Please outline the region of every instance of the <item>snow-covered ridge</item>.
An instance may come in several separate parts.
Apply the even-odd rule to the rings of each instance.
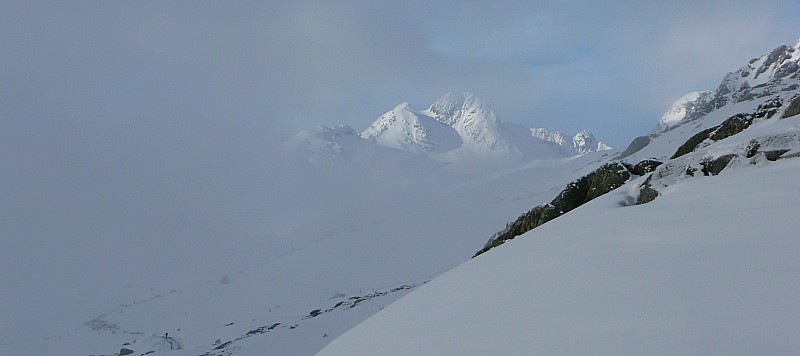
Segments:
[[[651,134],[658,134],[670,130],[673,126],[692,114],[697,110],[707,104],[712,98],[714,92],[706,91],[696,91],[687,94],[674,102],[666,113],[661,117],[656,126],[652,131]]]
[[[651,131],[650,135],[655,136],[683,123],[696,120],[710,113],[727,105],[746,101],[800,88],[800,40],[793,46],[783,45],[779,46],[769,53],[752,59],[748,63],[737,70],[729,73],[725,76],[715,91],[709,91],[691,92],[676,100],[659,121],[655,128]]]
[[[415,153],[446,153],[457,150],[461,152],[466,151],[481,153],[493,152],[511,156],[521,156],[525,154],[522,147],[518,147],[510,136],[514,136],[514,132],[509,132],[509,125],[499,119],[494,111],[484,101],[470,93],[458,94],[448,93],[424,111],[415,110],[407,103],[403,103],[391,111],[383,115],[360,135],[366,139],[385,147],[395,148]]]
[[[568,135],[563,134],[559,131],[551,131],[545,128],[531,128],[530,130],[533,137],[535,137],[546,142],[551,142],[561,147],[568,152],[571,150],[578,154],[582,154],[590,152],[609,150],[613,148],[602,142],[597,140],[592,132],[587,130],[584,130],[571,137],[571,140],[567,140]]]
[[[408,103],[404,102],[380,117],[365,130],[361,133],[361,137],[382,146],[404,150],[415,153],[434,152],[445,152],[458,147],[463,143],[461,137],[449,127],[427,114],[413,109]]]

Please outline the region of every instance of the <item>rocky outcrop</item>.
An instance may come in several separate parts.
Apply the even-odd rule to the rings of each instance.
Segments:
[[[738,155],[732,154],[727,154],[721,156],[714,159],[707,159],[701,160],[700,164],[702,165],[701,171],[707,176],[712,176],[717,175],[725,169],[733,158],[734,158]]]
[[[677,101],[673,105],[664,115],[650,135],[656,135],[674,128],[684,123],[695,121],[715,110],[729,104],[742,102],[770,96],[782,92],[800,89],[800,84],[790,81],[800,79],[800,41],[793,46],[781,45],[769,53],[753,59],[747,64],[736,71],[727,74],[714,92],[697,92],[688,94]]]
[[[705,141],[715,142],[737,134],[749,127],[756,119],[771,119],[782,105],[782,100],[779,98],[773,98],[758,106],[755,112],[751,114],[740,113],[729,118],[719,125],[710,128],[702,131],[689,138],[684,144],[680,146],[671,159],[675,159],[695,150],[701,146]]]
[[[658,191],[652,188],[651,183],[652,175],[647,178],[645,182],[639,187],[639,194],[636,200],[636,205],[645,204],[650,202],[656,199],[659,195]]]
[[[782,116],[782,118],[787,118],[800,114],[800,96],[796,96],[790,103],[784,112]]]
[[[651,140],[649,136],[639,136],[634,139],[628,146],[620,155],[619,158],[624,158],[629,156],[641,150],[649,144]]]
[[[656,161],[649,161],[645,163],[640,163],[634,166],[615,162],[605,164],[591,173],[568,184],[550,203],[538,206],[523,214],[513,222],[507,225],[505,229],[494,235],[473,257],[477,256],[514,238],[527,232],[576,208],[623,185],[630,179],[634,171],[649,171],[653,165],[657,166]]]

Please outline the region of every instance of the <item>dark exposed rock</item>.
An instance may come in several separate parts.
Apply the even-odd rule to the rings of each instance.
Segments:
[[[651,181],[652,175],[646,179],[644,183],[640,187],[640,192],[638,198],[637,196],[636,205],[649,203],[657,198],[659,194],[656,190],[651,187]]]
[[[219,345],[212,350],[221,350],[233,344],[233,341],[228,341]]]
[[[699,147],[701,143],[707,140],[714,141],[718,141],[737,134],[749,127],[755,120],[764,118],[769,119],[773,117],[782,105],[782,100],[779,98],[774,98],[759,105],[755,111],[751,114],[746,114],[742,113],[732,116],[719,125],[702,131],[689,138],[684,144],[680,146],[671,159],[677,158],[695,150]]]
[[[800,114],[800,95],[792,100],[784,112],[782,116],[783,118],[787,118]]]
[[[758,148],[759,149],[761,145],[760,144],[757,140],[753,139],[749,143],[745,153],[747,158],[751,158],[755,156],[758,152]]]
[[[712,175],[716,175],[726,168],[729,163],[736,155],[732,154],[727,154],[714,159],[701,160],[702,172],[707,176]]]
[[[246,333],[245,336],[249,336],[253,335],[266,333],[271,331],[278,327],[282,323],[274,323],[268,326],[262,326],[251,330]]]
[[[655,160],[651,159],[647,159],[641,161],[632,167],[632,173],[636,175],[643,176],[654,171],[656,168],[662,164],[662,162]]]
[[[119,354],[120,356],[129,355],[134,353],[134,350],[127,348],[121,348],[119,352]]]
[[[720,125],[704,130],[688,139],[683,145],[679,147],[675,154],[670,159],[674,159],[693,151],[704,141],[708,139],[712,141],[718,141],[739,133],[751,125],[753,121],[753,116],[746,114],[737,114],[727,119]]]
[[[775,161],[779,159],[785,153],[789,151],[788,149],[778,149],[780,150],[765,151],[764,153],[766,158],[770,161]]]
[[[639,136],[634,139],[628,146],[620,155],[620,158],[624,158],[629,156],[639,151],[645,147],[650,143],[650,137],[646,136]]]
[[[568,212],[593,199],[609,192],[621,186],[630,178],[631,174],[628,167],[620,163],[607,163],[596,170],[568,184],[561,193],[548,204],[538,206],[520,216],[503,231],[488,241],[486,245],[473,256],[473,258],[491,249],[504,243]]]
[[[738,114],[726,120],[715,129],[709,136],[713,141],[718,141],[739,133],[751,125],[754,119],[750,115],[744,114]]]
[[[717,128],[709,128],[698,133],[689,138],[684,144],[680,146],[671,159],[677,158],[691,152],[704,141],[709,138],[709,135]]]

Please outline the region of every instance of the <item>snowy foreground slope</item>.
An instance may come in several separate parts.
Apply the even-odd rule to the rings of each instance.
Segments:
[[[800,220],[796,219],[800,204],[800,159],[788,159],[677,183],[652,203],[635,206],[622,206],[630,191],[623,187],[498,248],[452,270],[380,312],[330,344],[320,355],[389,354],[654,354],[787,354],[800,349],[800,286],[796,283],[800,272]]]

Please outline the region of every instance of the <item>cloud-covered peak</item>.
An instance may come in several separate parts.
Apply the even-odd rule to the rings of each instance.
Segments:
[[[674,102],[666,112],[662,116],[655,127],[652,131],[653,134],[661,133],[669,130],[675,125],[682,120],[693,113],[699,108],[707,104],[709,100],[711,100],[713,92],[707,91],[695,91],[686,94]]]

